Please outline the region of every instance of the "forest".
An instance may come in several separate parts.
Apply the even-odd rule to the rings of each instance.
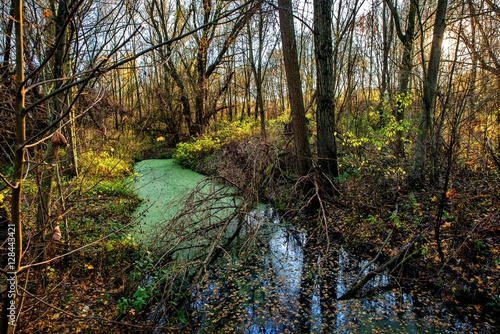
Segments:
[[[0,2],[0,255],[1,333],[396,333],[493,333],[499,330],[500,302],[500,0],[13,0]]]

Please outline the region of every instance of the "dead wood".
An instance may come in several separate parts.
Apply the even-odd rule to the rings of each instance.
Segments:
[[[416,250],[410,253],[408,252],[412,249],[416,242],[420,240],[423,235],[429,230],[427,228],[416,236],[410,241],[402,247],[398,253],[376,269],[371,271],[363,277],[356,282],[347,292],[338,298],[338,300],[346,300],[354,298],[362,287],[366,284],[373,278],[378,275],[381,274],[387,270],[393,271],[415,256],[419,254],[420,250]]]

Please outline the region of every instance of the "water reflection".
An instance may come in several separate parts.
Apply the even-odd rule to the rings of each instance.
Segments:
[[[259,226],[264,247],[261,256],[256,262],[250,263],[234,258],[219,268],[211,272],[205,285],[201,286],[196,296],[195,309],[195,319],[198,324],[198,332],[279,333],[317,332],[340,333],[388,333],[457,332],[457,328],[461,328],[460,332],[467,333],[470,328],[462,323],[456,324],[450,319],[436,329],[435,323],[444,323],[429,316],[425,318],[417,318],[413,311],[413,301],[411,296],[392,286],[395,282],[388,275],[380,275],[376,277],[365,286],[365,291],[377,290],[373,297],[338,301],[326,292],[326,286],[333,284],[334,294],[341,297],[355,281],[357,276],[365,274],[372,268],[366,262],[355,258],[340,245],[334,268],[321,268],[321,257],[303,253],[309,248],[304,247],[307,237],[306,233],[281,223],[278,215],[271,208],[252,212],[247,218],[247,234],[252,227]],[[314,267],[315,271],[307,271]],[[317,275],[320,270],[323,274]]]
[[[379,275],[365,286],[365,291],[379,290],[370,297],[338,302],[335,297],[343,294],[351,287],[360,271],[368,263],[350,254],[339,244],[333,255],[314,251],[312,245],[306,244],[307,234],[283,222],[272,208],[262,207],[245,216],[240,245],[253,243],[253,247],[242,247],[248,251],[226,254],[212,268],[209,274],[195,293],[192,306],[194,310],[193,319],[198,333],[287,333],[314,332],[337,333],[373,333],[377,332],[416,333],[430,332],[449,333],[468,333],[473,331],[471,326],[442,311],[438,303],[428,302],[422,309],[427,308],[417,316],[415,310],[425,304],[401,290],[388,275]],[[137,215],[141,225],[134,234],[137,239],[147,241],[156,234],[155,226],[169,227],[160,234],[173,238],[178,238],[169,224],[161,226],[161,222],[169,222],[180,208],[170,203],[184,193],[189,193],[203,176],[184,169],[171,160],[149,160],[136,165],[136,170],[141,176],[134,182],[139,194],[145,200]],[[150,322],[159,325],[168,325],[167,299],[156,305],[151,315]],[[195,221],[208,222],[195,215]],[[437,310],[427,310],[432,303]],[[198,202],[207,205],[201,196]],[[223,194],[216,198],[225,198]]]

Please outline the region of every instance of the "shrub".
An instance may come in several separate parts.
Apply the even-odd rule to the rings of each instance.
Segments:
[[[81,154],[80,157],[80,163],[87,176],[97,176],[111,178],[120,178],[126,176],[131,175],[131,171],[128,162],[116,156],[111,152],[104,151],[100,152],[89,151]]]
[[[191,142],[184,142],[177,144],[176,148],[172,156],[176,160],[184,167],[195,170],[199,167],[200,163],[205,161],[208,157],[221,148],[221,147],[229,142],[235,141],[235,142],[248,137],[252,135],[254,130],[258,127],[258,123],[254,120],[246,120],[231,122],[222,121],[215,125],[211,135],[206,135]]]
[[[117,315],[121,315],[126,313],[134,309],[134,313],[143,309],[146,304],[150,294],[147,289],[141,286],[138,286],[137,290],[131,298],[122,297],[117,304]]]
[[[173,157],[175,159],[183,166],[188,168],[195,169],[197,164],[201,159],[205,158],[216,151],[221,146],[221,142],[219,140],[209,136],[207,136],[198,139],[192,142],[179,143],[176,147],[176,151],[174,152]]]

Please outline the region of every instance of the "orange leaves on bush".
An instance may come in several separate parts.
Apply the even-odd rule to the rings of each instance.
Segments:
[[[451,199],[457,196],[458,194],[456,190],[455,189],[451,189],[446,192],[446,197],[449,199]]]

